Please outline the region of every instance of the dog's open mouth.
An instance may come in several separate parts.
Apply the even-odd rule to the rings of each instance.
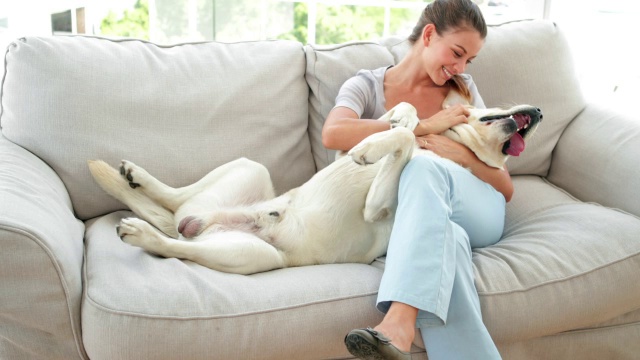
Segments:
[[[503,153],[513,156],[519,156],[524,150],[526,145],[525,144],[524,136],[525,136],[531,122],[531,117],[527,114],[514,114],[512,117],[517,125],[517,131],[512,135],[511,139],[506,142],[503,147]]]
[[[511,134],[510,138],[503,144],[502,152],[506,155],[514,156],[518,156],[524,151],[526,146],[525,141],[531,130],[535,128],[542,119],[542,114],[539,108],[526,106],[525,108],[519,109],[510,114],[499,115],[495,116],[490,116],[480,119],[484,122],[490,122],[499,121],[504,123],[508,127]]]

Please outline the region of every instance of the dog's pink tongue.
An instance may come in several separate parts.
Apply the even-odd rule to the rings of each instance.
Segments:
[[[525,147],[525,143],[523,138],[519,133],[515,133],[510,140],[510,145],[508,149],[506,151],[507,154],[513,156],[518,156],[524,151]]]

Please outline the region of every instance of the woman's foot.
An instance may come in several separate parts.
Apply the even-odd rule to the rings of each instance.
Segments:
[[[350,353],[360,359],[369,360],[411,360],[411,353],[400,350],[390,343],[390,340],[380,333],[370,328],[365,329],[356,329],[349,332],[345,338],[345,345]]]
[[[376,360],[412,359],[409,352],[415,335],[415,325],[418,312],[418,309],[406,304],[397,302],[393,302],[389,310],[380,324],[373,329],[369,328],[352,330],[345,338],[345,344],[351,354],[361,359]]]
[[[384,321],[373,329],[383,335],[390,340],[390,343],[400,350],[405,352],[409,351],[413,342],[415,335],[415,323],[411,326],[407,327],[400,324],[395,325],[386,323]]]
[[[418,309],[406,304],[398,302],[393,302],[384,318],[382,322],[373,329],[381,333],[386,337],[390,339],[391,343],[400,350],[405,351],[409,351],[413,342],[415,335],[415,327]]]

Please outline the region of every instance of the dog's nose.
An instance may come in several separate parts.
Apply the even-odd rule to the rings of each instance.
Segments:
[[[536,112],[537,111],[539,115],[539,119],[541,119],[542,121],[543,116],[542,112],[540,108],[536,108]]]

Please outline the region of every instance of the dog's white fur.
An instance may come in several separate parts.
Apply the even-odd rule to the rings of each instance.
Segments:
[[[400,174],[404,166],[413,156],[433,153],[418,148],[412,130],[418,120],[414,106],[402,102],[380,120],[393,121],[394,129],[369,136],[351,150],[347,156],[339,158],[299,187],[276,198],[267,168],[258,163],[242,158],[218,167],[196,183],[182,188],[172,188],[162,183],[140,167],[128,161],[122,161],[120,172],[101,161],[89,161],[89,168],[96,181],[105,191],[128,206],[139,218],[123,218],[116,230],[123,241],[164,257],[173,257],[190,260],[213,269],[230,273],[249,274],[285,267],[316,264],[353,262],[369,263],[386,252],[397,203],[397,191]],[[507,126],[505,120],[482,124],[481,117],[506,113],[498,109],[472,109],[467,124],[457,125],[445,135],[470,147],[481,160],[494,167],[502,167],[508,156],[502,154],[502,146],[514,132],[513,125]]]

